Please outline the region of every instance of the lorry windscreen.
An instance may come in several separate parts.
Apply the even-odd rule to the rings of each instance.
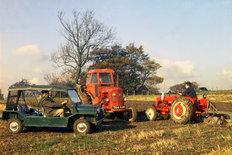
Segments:
[[[111,74],[109,73],[99,73],[99,77],[100,83],[112,83]]]

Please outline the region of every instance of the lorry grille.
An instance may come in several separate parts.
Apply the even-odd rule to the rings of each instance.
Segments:
[[[112,91],[112,102],[123,102],[123,94],[122,90],[116,90]]]

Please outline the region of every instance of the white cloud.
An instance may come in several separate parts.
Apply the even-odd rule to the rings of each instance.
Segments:
[[[231,71],[229,70],[225,70],[222,72],[222,76],[225,78],[229,78],[227,79],[232,80],[232,69]]]
[[[27,45],[22,47],[21,47],[12,52],[12,55],[17,56],[30,56],[37,55],[44,56],[45,54],[39,49],[37,45]]]
[[[157,59],[157,62],[162,66],[159,70],[158,72],[162,75],[166,77],[166,78],[173,79],[179,79],[186,80],[183,78],[191,78],[196,76],[196,73],[195,68],[192,62],[190,61],[171,61],[166,59],[162,60],[161,59]]]
[[[41,68],[37,67],[36,68],[28,69],[25,71],[33,73],[34,74],[41,74],[42,72]]]
[[[160,85],[160,90],[162,91],[166,91],[168,90],[170,86],[187,81],[193,81],[196,76],[196,72],[195,67],[191,61],[172,61],[165,59],[156,59],[157,63],[158,63],[162,66],[157,72],[158,75],[164,78],[164,82]]]
[[[220,87],[220,88],[227,89],[232,89],[232,70],[223,70],[222,72],[217,74],[218,76],[218,83]]]
[[[143,42],[138,43],[143,46],[144,51],[150,51],[151,49],[151,48],[147,43],[142,41]]]
[[[39,84],[39,78],[35,77],[31,79],[30,78],[29,83],[34,84]]]

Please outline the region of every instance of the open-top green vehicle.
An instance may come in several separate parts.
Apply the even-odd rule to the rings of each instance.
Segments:
[[[6,107],[2,114],[2,119],[7,121],[7,128],[10,133],[20,133],[23,129],[23,127],[29,128],[34,127],[56,127],[73,128],[75,133],[81,133],[85,134],[90,133],[91,129],[95,129],[99,125],[100,125],[105,117],[103,108],[97,106],[87,105],[83,105],[75,89],[63,86],[34,85],[30,86],[13,88],[9,88],[9,90]],[[64,106],[65,112],[66,110],[65,117],[46,117],[44,111],[43,104],[41,104],[42,100],[41,91],[49,91],[50,96],[54,101],[59,102],[64,100],[68,100],[68,104]]]

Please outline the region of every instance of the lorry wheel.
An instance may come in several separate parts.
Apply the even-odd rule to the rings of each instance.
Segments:
[[[14,134],[22,132],[23,128],[22,122],[18,119],[16,118],[12,118],[8,120],[7,125],[7,129],[9,132]]]
[[[83,119],[79,119],[75,121],[73,127],[74,132],[77,134],[86,134],[90,133],[90,124],[87,120]]]
[[[152,107],[148,108],[145,112],[146,116],[149,121],[153,121],[157,119],[158,114],[156,109],[154,108],[156,107]]]
[[[133,106],[132,106],[128,108],[129,110],[129,121],[132,122],[136,122],[137,120],[138,112],[137,114],[137,109]]]
[[[185,97],[180,97],[178,98],[173,102],[171,106],[171,110],[170,114],[172,119],[175,123],[184,124],[189,123],[191,119],[193,114],[193,105],[192,101]]]

